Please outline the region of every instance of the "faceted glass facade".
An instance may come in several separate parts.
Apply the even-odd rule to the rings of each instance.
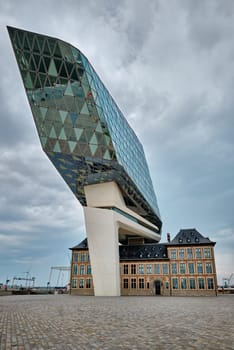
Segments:
[[[54,38],[14,28],[8,27],[9,34],[11,39],[17,61],[43,149],[82,205],[86,205],[84,190],[84,185],[113,181],[118,184],[122,192],[126,205],[131,209],[157,226],[160,230],[162,225],[156,199],[142,145],[86,57],[77,49],[69,44]]]

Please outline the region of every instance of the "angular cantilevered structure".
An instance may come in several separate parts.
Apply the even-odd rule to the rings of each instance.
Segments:
[[[95,295],[119,295],[119,261],[118,244],[125,242],[129,236],[143,237],[147,240],[159,241],[162,224],[155,194],[149,172],[142,145],[124,117],[122,113],[87,59],[78,49],[67,43],[55,38],[11,27],[7,27],[10,37],[39,136],[42,147],[45,152],[83,207],[84,211],[92,270],[94,281]]]

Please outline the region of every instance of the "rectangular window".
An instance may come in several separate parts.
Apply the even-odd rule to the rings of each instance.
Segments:
[[[131,264],[131,274],[136,274],[136,264]]]
[[[194,274],[194,263],[188,263],[188,266],[189,274]]]
[[[168,264],[163,264],[162,266],[163,270],[163,274],[168,274]]]
[[[76,265],[73,265],[73,274],[76,275],[78,274],[78,265],[74,264]]]
[[[78,262],[78,252],[74,252],[73,256],[73,260],[74,262]]]
[[[188,248],[187,251],[187,258],[189,259],[193,259],[193,252],[192,248]]]
[[[190,289],[196,289],[195,280],[196,279],[192,278],[190,280],[189,278],[189,283]]]
[[[139,278],[139,289],[144,289],[144,278]]]
[[[79,288],[84,288],[84,279],[82,278],[83,279],[79,279]]]
[[[80,275],[84,275],[84,265],[80,265]]]
[[[196,248],[196,258],[201,258],[201,249],[200,248]]]
[[[172,288],[174,289],[178,289],[178,278],[172,278]]]
[[[173,274],[177,274],[177,264],[176,263],[172,263],[171,266],[171,273]]]
[[[156,274],[160,274],[160,264],[154,264],[154,273]]]
[[[80,262],[85,262],[86,260],[86,256],[87,256],[86,252],[81,252],[80,255]]]
[[[209,278],[208,277],[207,282],[208,289],[214,289],[214,285],[213,278]]]
[[[132,278],[131,281],[131,287],[132,289],[136,289],[136,278]]]
[[[174,249],[172,250],[171,251],[171,259],[176,259],[176,250]]]
[[[151,264],[147,264],[146,267],[146,273],[148,274],[152,274],[152,265]]]
[[[124,274],[128,274],[128,265],[124,264]]]
[[[123,287],[124,289],[128,289],[128,279],[126,278],[124,278],[123,283]]]
[[[187,287],[187,283],[185,282],[187,282],[186,279],[187,278],[182,278],[181,281],[181,289],[186,289]]]
[[[198,262],[200,263],[197,263],[197,272],[198,274],[202,274],[203,272],[203,268],[202,263]]]
[[[180,274],[185,274],[185,263],[180,263]]]
[[[91,288],[91,280],[92,279],[88,278],[86,280],[86,288],[89,288],[87,289]]]
[[[87,275],[91,275],[92,274],[91,269],[91,265],[87,265]]]
[[[72,279],[72,288],[77,288],[77,279]]]
[[[179,257],[180,259],[184,259],[184,249],[180,249],[179,252]]]
[[[198,288],[200,289],[204,289],[204,279],[202,278],[198,278]]]
[[[207,258],[211,258],[211,252],[210,248],[205,248],[204,251],[204,257]]]
[[[139,274],[144,274],[144,265],[143,264],[139,264],[138,269]]]
[[[211,263],[207,262],[206,265],[206,273],[212,273],[212,267]]]

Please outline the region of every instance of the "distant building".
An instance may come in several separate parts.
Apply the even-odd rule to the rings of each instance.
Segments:
[[[203,236],[195,229],[181,229],[171,242],[168,236],[168,243],[145,243],[143,238],[130,238],[127,244],[119,245],[120,267],[120,285],[121,295],[149,295],[180,296],[217,295],[217,283],[215,262],[214,247],[216,243]],[[72,248],[71,281],[71,294],[76,295],[94,295],[93,281],[87,239],[84,239],[81,243]]]

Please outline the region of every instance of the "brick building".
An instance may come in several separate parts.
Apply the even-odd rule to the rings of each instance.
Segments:
[[[181,229],[172,241],[168,236],[168,243],[144,243],[144,238],[129,239],[128,244],[119,246],[120,266],[120,275],[121,295],[162,295],[166,296],[175,295],[185,295],[189,296],[200,295],[217,295],[217,283],[215,263],[214,248],[216,243],[203,236],[195,229]],[[71,282],[71,294],[78,295],[94,295],[91,265],[89,258],[87,239],[86,239],[72,249]]]

